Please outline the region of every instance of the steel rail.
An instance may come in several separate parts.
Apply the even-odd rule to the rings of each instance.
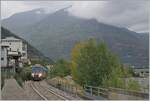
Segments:
[[[39,83],[40,86],[47,90],[51,93],[55,95],[64,100],[72,100],[68,98],[55,92],[55,91],[47,87],[46,88],[44,87]]]
[[[44,100],[49,100],[44,96],[36,89],[34,84],[31,82],[31,86],[34,91]]]

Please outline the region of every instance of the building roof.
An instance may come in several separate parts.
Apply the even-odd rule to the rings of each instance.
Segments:
[[[2,41],[5,40],[22,40],[14,37],[7,37],[4,39],[2,39]]]

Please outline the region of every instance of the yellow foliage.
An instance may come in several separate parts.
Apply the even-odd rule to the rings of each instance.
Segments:
[[[81,47],[83,47],[82,43],[77,43],[79,44],[76,44],[74,48],[73,48],[71,53],[72,59],[72,60],[76,61],[77,57],[78,57],[80,52],[79,52]]]

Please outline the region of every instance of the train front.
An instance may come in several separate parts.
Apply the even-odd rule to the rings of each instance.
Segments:
[[[43,74],[44,72],[44,71],[42,67],[43,66],[39,66],[35,65],[33,66],[32,67],[32,74],[31,75],[33,80],[42,80],[43,79],[43,75],[45,74]]]

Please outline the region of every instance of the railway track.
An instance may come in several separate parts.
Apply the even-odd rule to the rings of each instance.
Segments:
[[[30,84],[32,89],[34,90],[36,94],[40,96],[41,100],[49,100],[38,91],[32,81]]]
[[[40,96],[42,100],[67,100],[68,98],[59,94],[56,93],[53,89],[47,88],[41,85],[40,82],[31,82],[31,86],[34,91]]]

